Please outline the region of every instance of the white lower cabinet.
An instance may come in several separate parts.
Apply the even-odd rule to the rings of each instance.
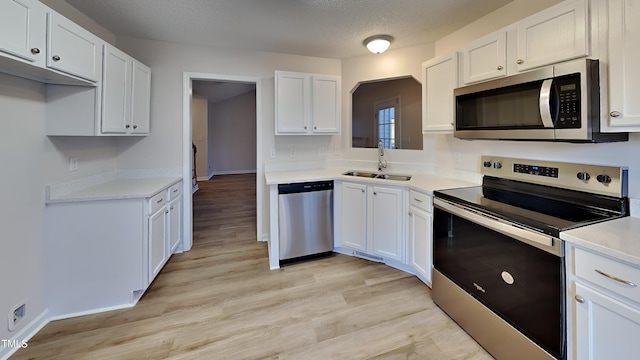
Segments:
[[[568,257],[570,284],[567,302],[569,313],[569,353],[569,359],[581,360],[586,359],[598,360],[615,359],[636,359],[640,351],[640,291],[640,268],[576,247],[568,246]]]
[[[408,265],[412,267],[418,277],[427,285],[431,286],[432,248],[432,223],[433,217],[431,211],[432,201],[431,196],[413,191],[409,191],[409,201],[410,205],[409,209],[408,228]]]
[[[47,260],[46,267],[48,279],[49,310],[53,318],[61,318],[131,306],[137,302],[168,260],[172,252],[179,246],[182,220],[181,207],[181,181],[162,190],[151,198],[129,198],[106,200],[67,202],[47,204],[45,211],[46,246]]]
[[[340,236],[341,245],[347,248],[390,260],[404,261],[404,190],[400,188],[359,183],[343,182],[341,186],[340,211],[341,215]]]

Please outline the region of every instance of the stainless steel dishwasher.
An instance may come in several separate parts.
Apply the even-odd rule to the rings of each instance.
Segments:
[[[279,199],[279,258],[281,264],[304,259],[331,254],[333,250],[333,181],[282,184],[278,185]]]

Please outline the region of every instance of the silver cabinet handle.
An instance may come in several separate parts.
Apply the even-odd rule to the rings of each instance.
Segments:
[[[307,126],[304,126],[305,131],[307,128]]]
[[[413,216],[413,213],[411,212],[408,213],[409,216]]]
[[[61,60],[60,56],[56,55],[55,54],[52,58],[53,61],[56,62]]]
[[[128,124],[124,126],[126,127],[124,128],[129,129],[130,127],[130,125]]]
[[[636,287],[638,286],[634,283],[633,282],[622,279],[619,278],[608,274],[601,271],[602,270],[594,269],[595,272],[610,279],[623,284],[627,285],[631,287]]]
[[[314,130],[317,130],[317,126],[314,126]]]
[[[173,210],[175,208],[172,206],[171,205],[170,210]]]
[[[377,195],[377,192],[373,192],[373,195]]]
[[[414,200],[419,203],[422,203],[424,201],[420,199],[414,197]]]
[[[611,111],[610,114],[611,117],[617,117],[621,116],[621,113],[617,111]]]
[[[519,65],[520,65],[524,63],[524,60],[520,59],[519,59],[515,62]]]
[[[174,193],[178,192],[180,190],[178,189],[174,189],[173,192]]]
[[[168,214],[169,212],[169,210],[165,210],[165,214]]]
[[[363,189],[361,189],[361,192],[364,193],[366,191]]]
[[[133,125],[133,128],[136,129],[137,129],[138,126],[137,125]]]
[[[502,65],[498,65],[496,69],[499,71],[503,70],[503,66]]]
[[[575,295],[575,300],[579,303],[584,303],[585,301],[585,299],[579,295]]]
[[[162,202],[163,200],[163,198],[159,199],[157,202],[158,204]]]
[[[35,55],[40,53],[40,52],[39,48],[32,48],[31,51],[31,53]]]

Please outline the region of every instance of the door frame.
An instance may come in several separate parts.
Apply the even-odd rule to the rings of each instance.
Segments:
[[[192,166],[193,162],[191,105],[192,95],[192,84],[193,80],[204,81],[214,81],[237,82],[255,84],[256,90],[256,223],[256,241],[262,241],[263,215],[262,205],[264,188],[261,181],[264,177],[264,168],[262,154],[262,118],[261,114],[262,106],[262,88],[261,79],[256,77],[190,72],[183,72],[183,168],[183,191],[184,195],[192,194]],[[189,251],[193,244],[193,207],[192,196],[184,196],[182,251]]]

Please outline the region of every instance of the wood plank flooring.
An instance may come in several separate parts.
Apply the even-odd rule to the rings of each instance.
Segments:
[[[256,241],[255,214],[255,174],[215,176],[211,181],[199,182],[200,190],[194,194],[194,246],[190,252],[174,255],[137,305],[133,308],[51,322],[29,341],[27,348],[19,350],[11,359],[93,359],[172,359],[341,359],[493,359],[431,301],[429,289],[415,277],[384,265],[342,255],[287,266],[277,271],[269,271],[267,244]]]

